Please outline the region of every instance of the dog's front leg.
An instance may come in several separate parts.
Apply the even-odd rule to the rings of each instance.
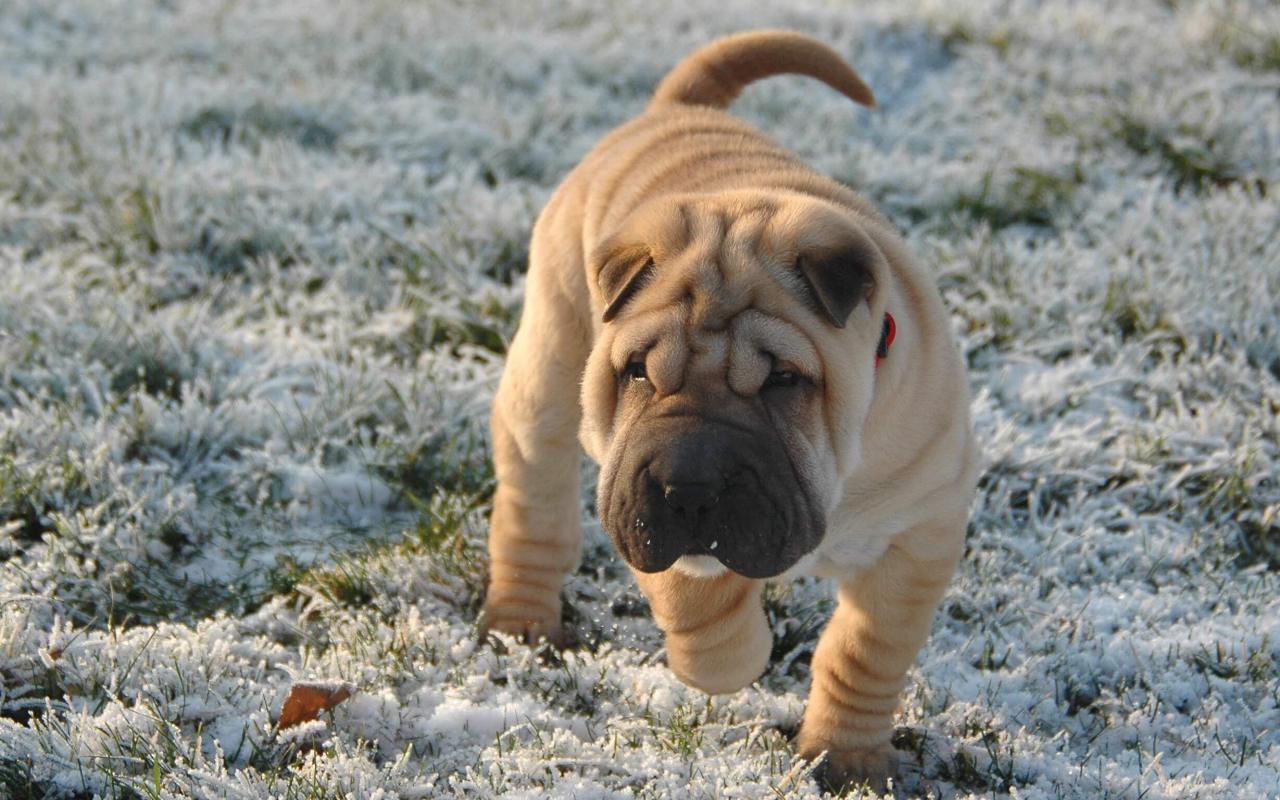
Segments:
[[[836,787],[865,781],[880,789],[896,769],[896,755],[891,743],[892,721],[909,668],[927,638],[936,607],[943,596],[963,546],[964,520],[918,527],[899,535],[874,566],[839,584],[838,608],[820,639],[812,661],[812,687],[796,747],[801,756],[812,760],[826,750],[826,779]]]
[[[581,547],[579,477],[581,453],[577,438],[581,415],[578,394],[579,381],[589,348],[590,330],[585,317],[585,287],[580,293],[569,288],[582,270],[581,259],[569,259],[577,242],[558,242],[549,234],[535,228],[524,312],[507,357],[507,364],[494,401],[491,423],[497,484],[489,529],[489,583],[481,621],[482,630],[495,629],[517,635],[532,643],[542,638],[562,645],[560,591],[565,576],[578,565]]]
[[[715,577],[692,577],[673,568],[660,573],[635,573],[639,584],[649,601],[657,624],[665,632],[669,666],[683,683],[713,694],[733,692],[749,684],[761,674],[767,664],[771,648],[771,636],[762,605],[763,582],[728,573]]]

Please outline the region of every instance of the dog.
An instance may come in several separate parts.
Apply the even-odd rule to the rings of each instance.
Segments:
[[[491,424],[497,482],[489,536],[489,582],[480,626],[535,640],[561,641],[561,585],[580,558],[579,444],[600,466],[597,491],[599,520],[632,570],[665,637],[669,666],[683,682],[711,693],[733,692],[757,679],[767,666],[772,638],[761,603],[765,581],[804,573],[835,578],[839,601],[811,659],[812,686],[795,746],[801,758],[820,759],[829,783],[883,785],[896,769],[891,726],[901,690],[961,554],[980,461],[969,417],[966,375],[938,291],[884,215],[852,190],[806,167],[797,157],[724,110],[747,84],[786,72],[816,78],[858,103],[875,106],[872,92],[833,49],[794,31],[756,31],[725,37],[693,53],[661,81],[645,113],[607,135],[554,192],[532,230],[525,305],[493,406]]]

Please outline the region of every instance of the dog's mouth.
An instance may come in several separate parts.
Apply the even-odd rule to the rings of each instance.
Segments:
[[[720,562],[711,556],[685,556],[675,562],[672,569],[694,578],[714,578],[720,576],[730,571]]]
[[[783,574],[801,560],[812,548],[797,545],[808,536],[784,536],[771,537],[771,542],[722,543],[714,541],[710,544],[695,540],[686,531],[667,529],[645,525],[646,534],[643,538],[612,536],[625,560],[638,571],[652,573],[665,571],[682,560],[707,566],[714,562],[731,571],[745,577],[759,579],[771,578]]]
[[[688,556],[707,566],[712,559],[727,569],[748,578],[771,578],[784,573],[819,544],[823,527],[802,490],[792,485],[772,492],[752,480],[741,481],[716,497],[716,501],[694,509],[672,505],[664,488],[644,472],[631,483],[633,490],[613,493],[613,500],[602,504],[602,522],[625,560],[634,568],[645,573],[662,572]]]

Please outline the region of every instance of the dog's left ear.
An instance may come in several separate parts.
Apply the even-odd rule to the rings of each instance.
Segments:
[[[833,247],[801,253],[797,258],[796,267],[818,311],[835,327],[842,328],[859,303],[870,300],[875,290],[876,278],[883,256],[872,241],[860,234]]]
[[[628,245],[618,246],[607,244],[594,253],[593,263],[598,264],[597,282],[606,305],[602,319],[607,324],[617,315],[636,292],[652,277],[654,265],[650,250],[642,245]]]

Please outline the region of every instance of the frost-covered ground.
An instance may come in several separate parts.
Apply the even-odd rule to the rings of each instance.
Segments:
[[[875,89],[882,108],[868,113],[810,80],[781,78],[749,89],[734,110],[883,205],[938,276],[971,368],[975,417],[991,464],[975,506],[967,556],[911,681],[895,739],[907,768],[898,790],[908,795],[1040,798],[1255,798],[1280,796],[1280,12],[1272,3],[1106,2],[758,3],[736,0],[589,2],[2,2],[0,29],[0,796],[209,797],[815,797],[821,790],[789,752],[830,587],[804,581],[770,593],[776,658],[756,687],[711,701],[670,676],[642,599],[588,514],[588,551],[565,596],[579,645],[562,656],[475,642],[487,500],[492,486],[484,418],[520,304],[528,228],[554,185],[598,137],[642,108],[653,84],[683,53],[720,33],[772,25],[809,30],[845,52]],[[303,680],[351,684],[355,695],[315,721],[276,734],[273,726],[290,686]]]

